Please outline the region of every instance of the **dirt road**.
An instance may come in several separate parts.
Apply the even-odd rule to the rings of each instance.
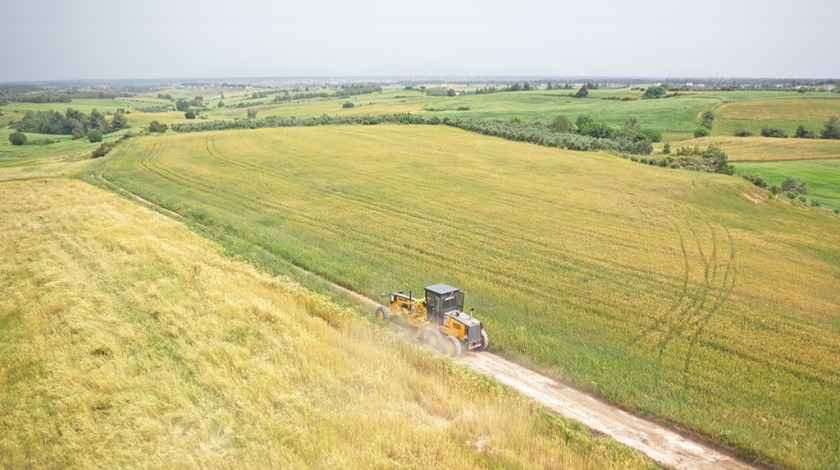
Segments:
[[[607,435],[620,442],[643,453],[659,464],[669,468],[682,469],[751,469],[758,468],[724,452],[697,441],[685,437],[659,424],[637,417],[573,388],[491,353],[466,353],[461,359],[462,363],[479,372],[490,375],[563,416],[576,420],[593,430]]]

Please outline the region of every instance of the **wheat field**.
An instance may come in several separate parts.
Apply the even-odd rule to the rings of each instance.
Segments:
[[[840,378],[840,315],[838,219],[829,213],[794,207],[772,198],[740,178],[639,165],[615,156],[550,149],[431,126],[345,126],[326,128],[269,129],[165,136],[134,142],[104,160],[97,171],[110,181],[184,215],[192,228],[270,271],[287,272],[290,263],[373,297],[382,292],[444,282],[464,288],[499,351],[631,409],[666,419],[764,460],[795,468],[819,468],[840,463],[837,422]]]

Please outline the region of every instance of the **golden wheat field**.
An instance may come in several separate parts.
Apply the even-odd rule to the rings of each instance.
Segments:
[[[740,178],[639,165],[615,156],[548,149],[434,126],[350,126],[214,132],[146,138],[121,148],[91,172],[186,216],[193,228],[221,242],[229,250],[275,272],[292,263],[367,295],[443,282],[461,286],[485,323],[497,350],[629,408],[670,420],[756,457],[793,468],[820,468],[837,464],[840,387],[840,235],[837,218],[828,212],[798,208],[773,199]]]

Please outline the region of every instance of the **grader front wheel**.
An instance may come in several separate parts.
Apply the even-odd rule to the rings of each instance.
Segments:
[[[442,334],[436,329],[427,329],[424,334],[423,338],[426,344],[432,348],[436,350],[440,350],[444,343],[444,339]]]
[[[462,350],[461,342],[456,338],[452,336],[447,336],[444,341],[443,352],[447,355],[453,358],[457,358],[461,356]]]
[[[379,306],[376,310],[376,318],[381,321],[388,321],[390,318],[390,313],[387,307],[383,306]]]

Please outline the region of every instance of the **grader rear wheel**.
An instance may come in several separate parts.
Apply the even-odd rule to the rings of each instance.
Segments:
[[[483,351],[487,349],[489,345],[489,336],[486,332],[486,331],[482,330],[481,333],[482,340],[482,344],[479,349],[479,350]]]

